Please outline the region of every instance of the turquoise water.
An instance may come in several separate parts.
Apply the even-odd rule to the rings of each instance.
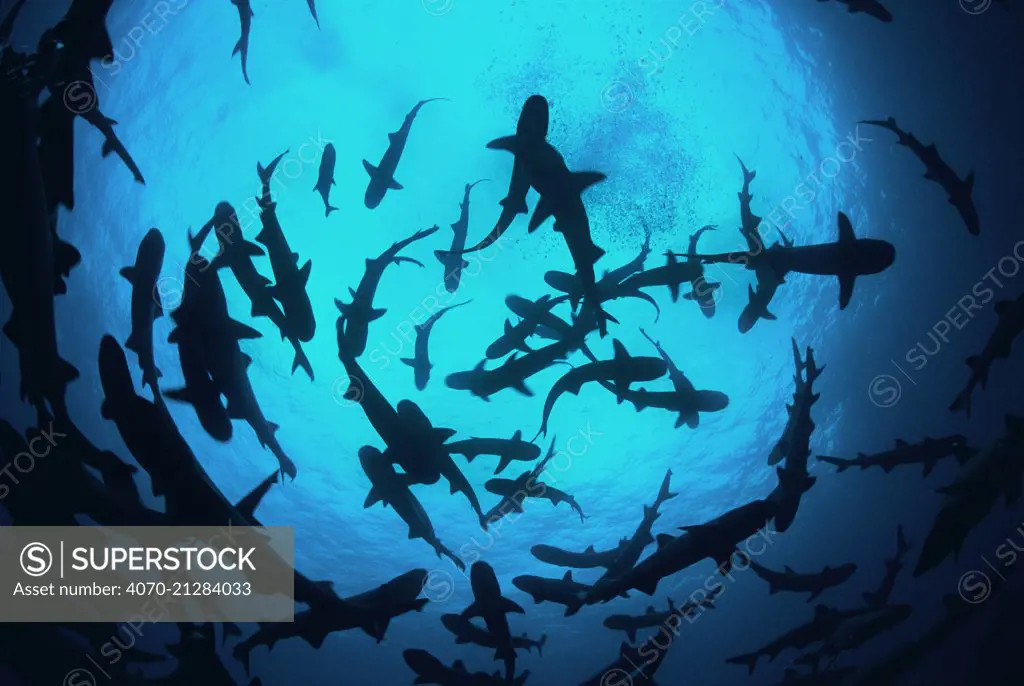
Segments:
[[[95,356],[102,333],[128,336],[130,286],[118,276],[150,226],[160,227],[168,244],[161,289],[170,309],[188,256],[186,229],[204,224],[220,200],[234,204],[250,241],[260,222],[246,211],[259,188],[256,166],[289,149],[272,190],[292,250],[314,262],[308,288],[317,321],[316,338],[305,346],[317,379],[289,373],[293,351],[266,320],[249,318],[249,302],[227,271],[222,276],[233,316],[265,333],[241,345],[253,357],[252,382],[267,418],[282,425],[277,438],[298,466],[298,478],[270,492],[257,515],[266,524],[295,526],[297,567],[313,579],[331,579],[341,593],[358,592],[416,566],[434,570],[424,613],[397,619],[383,645],[356,633],[333,636],[320,653],[290,643],[277,647],[324,674],[339,664],[392,664],[404,648],[423,646],[477,669],[492,669],[489,651],[455,646],[438,621],[441,613],[459,611],[470,601],[469,582],[421,541],[406,540],[406,527],[389,509],[361,507],[369,486],[355,455],[361,445],[383,446],[359,409],[340,398],[345,379],[337,355],[334,300],[361,279],[365,260],[419,229],[438,224],[438,233],[404,252],[426,264],[388,268],[374,303],[389,313],[373,323],[363,365],[392,403],[413,398],[438,426],[457,428],[458,438],[532,436],[540,425],[543,396],[565,368],[554,368],[529,380],[537,398],[503,390],[488,403],[443,385],[446,374],[474,367],[503,326],[507,294],[536,298],[545,293],[544,271],[573,269],[568,251],[549,223],[530,236],[522,217],[498,246],[471,260],[458,294],[435,298],[444,271],[431,252],[448,247],[465,183],[490,177],[471,194],[469,242],[491,229],[512,168],[510,154],[484,149],[487,141],[512,132],[524,99],[537,92],[551,101],[551,140],[574,170],[600,170],[609,178],[584,194],[596,243],[606,250],[597,274],[635,258],[647,226],[652,233],[649,267],[663,264],[663,250],[684,250],[690,233],[708,223],[720,228],[702,238],[703,251],[739,249],[739,154],[758,175],[752,186],[755,213],[768,216],[828,158],[853,130],[832,115],[833,94],[813,77],[816,61],[782,31],[779,18],[762,2],[731,0],[699,17],[686,3],[568,2],[321,2],[319,32],[301,0],[255,1],[247,86],[231,53],[239,25],[231,4],[176,1],[161,20],[141,3],[114,5],[110,25],[119,62],[96,70],[102,105],[145,174],[148,185],[139,187],[115,157],[98,158],[99,135],[79,123],[78,206],[61,219],[61,232],[87,256],[57,306],[62,340],[77,342],[65,356],[83,372],[69,397],[99,445],[120,446],[112,426],[99,419]],[[468,561],[487,559],[509,594],[529,609],[512,629],[550,636],[544,659],[521,657],[538,683],[556,683],[555,670],[569,662],[580,679],[610,661],[621,636],[600,628],[603,608],[565,621],[558,606],[535,606],[510,585],[518,574],[562,575],[531,557],[528,548],[540,542],[573,549],[610,547],[633,530],[669,467],[679,497],[666,504],[658,530],[702,521],[771,490],[776,477],[763,458],[785,422],[784,402],[792,391],[790,337],[819,348],[834,338],[835,281],[793,277],[771,308],[780,318],[741,336],[735,326],[751,277],[738,268],[708,272],[723,285],[717,316],[709,322],[691,301],[671,302],[666,288],[654,292],[663,314],[636,300],[608,305],[621,324],[592,348],[599,357],[610,356],[613,336],[635,354],[654,354],[638,327],[657,338],[697,387],[725,391],[732,401],[726,412],[703,416],[699,430],[673,429],[674,416],[651,409],[639,415],[598,387],[560,399],[548,431],[562,453],[552,465],[556,486],[575,495],[590,519],[536,500],[490,535],[482,533],[465,499],[441,485],[415,487],[442,540]],[[233,441],[221,445],[205,435],[189,406],[170,404],[173,415],[215,483],[232,499],[242,495],[277,466],[247,426],[236,422]],[[864,182],[855,159],[820,177],[814,199],[793,210],[784,232],[801,243],[832,239],[837,209],[850,214],[861,235],[872,235],[864,209],[850,200]],[[411,106],[430,96],[451,99],[423,106],[395,177],[405,190],[389,192],[377,210],[365,209],[363,157],[376,164]],[[431,335],[432,380],[424,392],[415,391],[411,369],[396,359],[413,355],[409,326],[434,307],[469,299],[473,304],[446,315]],[[330,219],[313,188],[324,143],[338,151]],[[165,341],[172,323],[164,317],[155,328],[163,388],[181,385],[176,349]],[[497,460],[457,458],[487,509],[497,498],[482,489]],[[292,674],[290,666],[256,651],[253,669],[268,676]],[[825,452],[835,417],[818,417],[817,448]],[[879,284],[860,283],[855,303],[870,303]],[[401,663],[387,667],[387,683],[407,683]],[[138,46],[123,40],[147,18]],[[501,476],[513,478],[525,467],[515,463]],[[257,257],[257,266],[269,275],[269,260]],[[677,576],[663,590],[686,587]],[[648,598],[622,607],[643,610]]]

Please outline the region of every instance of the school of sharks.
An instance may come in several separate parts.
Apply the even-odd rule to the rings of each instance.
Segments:
[[[78,115],[61,101],[67,83],[92,83],[90,64],[113,54],[105,19],[114,0],[74,0],[64,19],[44,33],[34,53],[17,51],[8,40],[26,0],[17,0],[0,23],[4,126],[0,134],[5,170],[1,202],[6,211],[0,276],[13,310],[2,328],[18,359],[20,397],[36,412],[36,427],[23,432],[0,418],[0,451],[6,458],[28,451],[27,438],[44,430],[64,437],[31,477],[4,494],[3,505],[15,525],[78,525],[82,516],[102,525],[262,525],[255,514],[264,495],[302,474],[249,382],[250,358],[239,343],[262,335],[229,313],[223,284],[232,279],[251,302],[250,317],[268,319],[294,353],[291,372],[345,374],[352,397],[380,440],[357,450],[366,485],[365,508],[389,508],[396,534],[418,540],[468,574],[474,601],[440,622],[458,646],[494,655],[495,670],[475,673],[412,645],[402,652],[411,683],[462,686],[529,684],[530,671],[517,668],[517,654],[543,648],[558,636],[527,636],[512,629],[524,608],[509,598],[488,561],[466,562],[444,542],[444,523],[435,523],[410,487],[433,485],[467,501],[467,512],[485,531],[506,517],[523,514],[526,499],[543,499],[585,521],[588,504],[543,480],[556,444],[548,429],[557,408],[588,387],[602,388],[622,412],[662,413],[667,431],[700,430],[702,415],[730,410],[726,393],[696,386],[646,323],[641,330],[648,349],[628,351],[615,332],[640,325],[615,312],[618,300],[642,300],[664,317],[651,293],[667,291],[675,308],[693,308],[714,319],[720,286],[704,272],[711,263],[753,276],[734,335],[773,325],[772,299],[793,274],[829,279],[841,311],[856,298],[859,281],[901,266],[892,243],[863,236],[845,212],[835,214],[833,241],[802,246],[783,234],[770,243],[750,189],[757,179],[751,158],[736,158],[739,231],[745,250],[712,254],[700,252],[700,237],[725,227],[695,226],[688,244],[653,260],[649,234],[630,263],[608,266],[591,234],[585,191],[606,178],[604,172],[571,169],[573,150],[560,150],[547,134],[558,109],[539,93],[522,101],[520,114],[486,146],[512,161],[508,179],[482,179],[469,169],[451,232],[436,225],[400,234],[382,254],[366,256],[364,273],[338,275],[337,369],[314,369],[303,348],[318,332],[306,286],[313,261],[293,251],[270,184],[282,157],[255,161],[261,228],[253,238],[244,235],[234,206],[221,201],[197,231],[148,230],[132,263],[121,268],[124,298],[130,298],[131,334],[122,342],[107,334],[95,352],[102,388],[102,417],[115,426],[133,460],[95,446],[74,421],[64,396],[79,374],[59,350],[54,302],[67,292],[69,274],[94,258],[62,239],[57,209],[74,209],[73,131],[78,116],[103,134],[102,157],[114,153],[143,187],[146,179],[100,106]],[[566,615],[625,635],[620,650],[597,675],[579,674],[580,685],[655,684],[670,647],[659,642],[662,632],[719,603],[720,586],[679,601],[670,597],[637,616],[601,611],[606,604],[637,594],[654,597],[662,581],[709,559],[723,578],[739,567],[750,568],[768,594],[788,594],[814,610],[810,619],[763,646],[740,645],[728,662],[739,676],[784,653],[797,653],[783,685],[892,684],[933,650],[972,607],[946,599],[948,618],[914,643],[880,662],[838,665],[840,658],[908,619],[913,607],[890,600],[897,579],[908,565],[916,578],[957,556],[965,540],[999,501],[1018,502],[1024,468],[1024,418],[1007,413],[1003,438],[978,447],[959,434],[895,443],[882,453],[816,457],[839,472],[917,466],[927,477],[941,460],[969,466],[940,491],[946,500],[925,541],[912,541],[893,523],[894,554],[868,570],[841,559],[821,569],[767,568],[741,549],[741,543],[765,529],[785,534],[817,480],[809,471],[815,433],[816,382],[827,368],[811,348],[792,341],[793,382],[784,429],[765,456],[778,481],[772,493],[671,533],[655,533],[662,505],[675,496],[671,469],[651,490],[650,504],[623,509],[623,519],[638,515],[615,548],[572,550],[537,543],[531,555],[559,572],[514,577],[513,586],[538,602],[564,606]],[[507,293],[508,318],[479,360],[440,376],[430,358],[431,337],[473,312],[471,298],[438,309],[416,327],[405,398],[387,398],[362,365],[375,323],[391,304],[374,299],[381,281],[404,269],[434,270],[448,293],[458,295],[466,258],[524,227],[529,235],[549,225],[563,240],[574,271],[547,271],[548,294],[534,300]],[[295,572],[296,621],[249,628],[232,624],[179,625],[180,638],[163,656],[137,650],[111,669],[118,684],[235,684],[217,649],[224,642],[248,674],[252,652],[295,638],[317,649],[334,632],[362,631],[381,643],[390,625],[424,608],[428,570],[415,569],[347,598],[299,570]],[[189,409],[212,439],[227,443],[244,422],[279,463],[274,473],[253,475],[251,493],[232,503],[212,481],[168,411],[173,404]],[[411,396],[439,383],[461,402],[484,403],[498,393],[544,394],[513,437],[460,435],[457,427],[437,426]],[[2,661],[27,685],[57,683],[32,647],[43,643],[55,666],[81,655],[80,639],[101,640],[115,632],[108,624],[2,626]],[[975,174],[954,170],[938,152],[890,117],[861,122],[889,132],[924,166],[924,179],[939,185],[964,229],[959,240],[982,241],[985,233],[972,199]],[[401,161],[421,109],[448,106],[440,96],[414,102],[379,159],[364,159],[366,209],[402,202]],[[995,304],[998,321],[983,350],[968,359],[967,384],[948,409],[965,413],[1024,327],[1024,295]],[[166,245],[188,241],[181,304],[167,312],[158,295]],[[166,389],[154,355],[154,321],[169,316],[185,385]],[[312,196],[292,201],[322,203],[326,222],[337,209],[331,199],[338,157],[354,153],[325,146]],[[472,206],[473,216],[497,214],[494,228],[477,240],[470,236],[471,198],[478,183],[508,184],[499,208]],[[856,576],[878,580],[857,606],[833,607],[819,598]],[[248,0],[233,0],[242,33],[235,48],[247,84],[252,13]],[[460,469],[460,459],[494,461],[494,477],[482,485],[491,507]],[[893,16],[876,0],[839,0],[851,12],[889,23]],[[168,660],[178,665],[168,677],[143,677],[133,664]],[[144,470],[164,509],[147,507],[135,479]],[[557,365],[565,372],[543,393],[530,378]],[[575,570],[601,570],[593,584],[574,579]],[[314,0],[307,7],[319,26]]]

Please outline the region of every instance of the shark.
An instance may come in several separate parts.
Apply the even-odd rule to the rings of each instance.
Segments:
[[[1008,508],[1020,500],[1024,470],[1024,418],[1009,414],[1004,417],[1005,432],[989,449],[974,460],[968,470],[951,483],[937,490],[944,498],[943,506],[936,516],[922,547],[913,575],[916,579],[937,567],[950,555],[956,560],[964,543],[973,529],[979,525],[1002,497]]]
[[[514,461],[531,462],[540,457],[541,448],[534,443],[528,442],[522,439],[522,430],[517,430],[510,439],[494,438],[471,438],[448,443],[444,446],[450,454],[462,454],[470,462],[481,455],[498,456],[499,460],[494,472],[495,475],[500,474]]]
[[[460,215],[456,222],[450,225],[453,232],[451,245],[449,251],[435,250],[434,255],[443,266],[445,287],[448,293],[456,293],[461,283],[463,269],[469,266],[469,262],[462,256],[468,236],[470,193],[475,186],[490,179],[481,179],[465,185],[463,199],[460,205]]]
[[[648,606],[644,614],[638,616],[628,615],[613,615],[606,618],[602,624],[608,629],[626,632],[630,643],[636,642],[637,631],[645,629],[678,626],[681,620],[691,618],[696,612],[706,609],[714,609],[716,599],[724,590],[724,586],[718,586],[697,601],[689,600],[679,608],[670,597],[667,601],[668,607],[667,611],[658,611],[652,606]]]
[[[862,470],[877,466],[887,473],[900,466],[918,464],[923,465],[923,477],[929,476],[939,461],[949,457],[955,458],[958,464],[964,465],[980,451],[970,447],[966,437],[959,433],[939,438],[927,437],[918,442],[909,443],[901,439],[895,439],[895,447],[872,454],[859,453],[855,458],[846,459],[832,456],[818,455],[817,460],[835,466],[840,473],[848,469],[856,467]]]
[[[364,198],[365,206],[372,210],[379,206],[388,190],[400,190],[404,187],[396,181],[394,176],[408,140],[412,125],[420,109],[427,103],[447,99],[445,98],[430,98],[418,102],[406,116],[400,128],[396,131],[388,135],[389,145],[377,167],[373,165],[364,158],[363,165],[369,176],[370,180]]]
[[[898,577],[903,568],[903,560],[911,548],[905,537],[902,526],[898,526],[897,531],[897,546],[895,554],[885,560],[885,575],[876,591],[862,593],[863,600],[869,607],[883,608],[888,602]]]
[[[682,371],[667,354],[660,344],[641,329],[641,333],[654,345],[660,357],[665,361],[669,377],[673,385],[673,391],[652,391],[642,388],[634,390],[619,388],[608,382],[602,382],[602,386],[616,395],[619,400],[632,403],[637,412],[653,407],[678,413],[674,428],[678,428],[684,424],[693,429],[698,428],[700,421],[700,413],[708,413],[722,411],[728,407],[729,399],[727,395],[719,391],[711,390],[698,390]]]
[[[514,512],[519,513],[524,512],[523,503],[528,498],[547,499],[555,506],[565,501],[579,515],[582,523],[586,518],[580,506],[574,497],[563,491],[542,482],[540,478],[544,473],[547,464],[555,454],[554,447],[556,440],[552,439],[546,456],[531,470],[523,472],[515,479],[491,479],[485,483],[485,488],[490,492],[501,496],[501,500],[483,517],[486,522],[491,524]]]
[[[429,358],[429,338],[433,328],[443,315],[450,311],[472,302],[468,300],[463,302],[442,308],[430,315],[427,320],[420,324],[415,325],[416,336],[414,349],[415,357],[411,358],[400,358],[402,362],[413,369],[416,388],[421,391],[426,388],[433,365]]]
[[[884,23],[891,23],[893,20],[893,16],[889,10],[878,0],[835,0],[839,4],[844,5],[850,14],[864,13]],[[829,0],[818,0],[818,2],[826,2]]]
[[[780,283],[792,272],[815,275],[834,276],[839,280],[839,309],[845,309],[851,300],[857,277],[878,274],[889,268],[894,262],[896,255],[895,247],[889,242],[878,239],[858,238],[855,234],[849,216],[839,211],[837,218],[839,235],[837,242],[804,246],[793,246],[777,244],[762,252],[749,251],[697,256],[706,263],[745,263],[748,268],[756,271],[767,268]],[[689,258],[695,256],[687,253],[681,255]]]
[[[440,541],[427,514],[422,505],[409,488],[408,481],[400,476],[382,452],[369,446],[364,446],[359,452],[360,463],[372,486],[363,505],[365,509],[379,502],[391,507],[396,514],[403,519],[409,527],[409,538],[421,538],[434,549],[438,557],[447,557],[461,570],[465,570],[465,563]]]
[[[318,179],[312,190],[320,194],[325,207],[325,218],[329,217],[331,212],[339,210],[330,204],[329,197],[332,187],[336,185],[334,176],[336,161],[336,150],[332,143],[327,143],[324,147],[318,172]],[[312,0],[310,2],[312,8]]]
[[[607,332],[607,321],[617,321],[602,309],[595,276],[595,264],[606,252],[593,242],[589,220],[581,195],[585,189],[603,180],[605,175],[599,172],[571,172],[563,157],[546,139],[549,106],[544,96],[532,95],[525,104],[519,119],[532,118],[538,120],[536,125],[522,127],[530,133],[521,137],[518,125],[516,134],[491,141],[487,148],[511,152],[522,165],[531,185],[541,196],[530,220],[528,230],[530,234],[552,216],[555,220],[555,229],[565,240],[584,291],[584,300],[589,304],[590,314],[596,318],[600,335],[605,336]]]
[[[515,670],[516,654],[508,621],[507,615],[511,613],[525,614],[525,610],[516,603],[502,595],[500,585],[492,567],[484,561],[476,561],[470,571],[471,588],[473,595],[473,601],[460,615],[465,619],[481,618],[497,644],[494,659],[504,661],[506,668],[506,682],[512,681]]]
[[[339,342],[352,357],[359,357],[366,349],[369,323],[383,316],[387,310],[374,308],[373,300],[381,279],[387,267],[393,264],[412,263],[422,267],[422,262],[398,254],[410,245],[434,234],[439,229],[436,225],[430,228],[418,231],[407,238],[394,243],[376,258],[367,258],[364,275],[356,289],[349,288],[352,300],[347,304],[336,298],[334,303],[341,314],[338,321],[339,327]]]
[[[565,374],[553,385],[546,399],[543,411],[542,422],[538,435],[545,434],[552,409],[560,396],[565,393],[578,394],[586,383],[605,381],[617,388],[628,390],[632,383],[655,380],[667,373],[667,365],[662,358],[638,356],[631,356],[621,342],[617,339],[613,341],[614,355],[612,360],[591,362],[573,369]]]
[[[1013,342],[1024,330],[1024,292],[1015,299],[997,302],[994,307],[998,320],[994,328],[981,352],[966,359],[966,363],[970,370],[970,376],[965,387],[957,396],[949,408],[952,413],[964,411],[969,418],[971,411],[971,399],[975,388],[979,385],[984,389],[987,383],[990,368],[996,360],[1010,357]]]
[[[277,203],[272,200],[269,184],[278,164],[288,150],[275,157],[266,168],[257,162],[257,171],[262,184],[262,193],[258,200],[262,229],[254,239],[266,247],[275,281],[269,291],[281,305],[285,317],[286,329],[283,334],[292,335],[301,342],[310,342],[315,332],[315,323],[310,300],[306,290],[311,270],[311,260],[307,260],[302,267],[298,266],[298,254],[292,251],[278,219],[276,209]]]
[[[860,123],[881,127],[893,132],[897,135],[899,145],[906,147],[927,167],[923,177],[940,185],[946,193],[949,203],[955,207],[970,234],[976,236],[980,234],[980,224],[979,217],[972,198],[975,176],[972,171],[962,180],[958,175],[940,155],[935,144],[925,145],[912,134],[900,128],[895,118],[891,117],[884,120],[865,120]]]
[[[239,38],[234,47],[232,53],[232,57],[236,54],[240,55],[242,73],[246,84],[251,85],[247,71],[247,62],[252,19],[254,14],[251,8],[250,0],[230,0],[237,10],[239,15],[241,33]]]
[[[810,593],[807,602],[813,602],[820,594],[829,589],[844,584],[856,571],[858,565],[851,563],[844,564],[834,567],[826,565],[819,573],[798,573],[786,565],[783,572],[774,571],[751,559],[750,567],[757,576],[768,582],[770,595],[783,591],[798,593]]]

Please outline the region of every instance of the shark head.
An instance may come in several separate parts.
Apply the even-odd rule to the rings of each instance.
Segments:
[[[549,126],[549,104],[545,97],[538,95],[532,95],[525,102],[517,124],[517,136],[533,140],[542,140],[547,137]]]

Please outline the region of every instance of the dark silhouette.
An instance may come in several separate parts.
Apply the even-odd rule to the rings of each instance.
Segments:
[[[470,574],[471,584],[474,600],[460,615],[467,620],[478,616],[483,619],[487,628],[497,643],[495,659],[504,661],[506,668],[506,681],[511,682],[515,673],[515,665],[516,655],[506,615],[510,613],[526,614],[524,609],[516,603],[502,596],[499,583],[492,567],[484,561],[479,561],[473,564]]]
[[[923,476],[927,478],[939,461],[948,457],[954,457],[960,465],[966,464],[978,451],[968,445],[965,436],[957,434],[936,439],[927,438],[912,444],[897,438],[894,448],[871,454],[858,453],[857,457],[849,459],[819,455],[818,460],[837,467],[839,474],[849,468],[858,467],[863,470],[872,467],[879,467],[887,473],[899,466],[917,464],[923,464]]]
[[[970,369],[971,374],[965,387],[950,406],[950,411],[954,413],[963,410],[969,418],[971,414],[971,396],[978,383],[984,389],[986,385],[990,368],[995,360],[1009,358],[1013,343],[1024,329],[1024,292],[1014,300],[997,302],[994,307],[998,320],[981,353],[966,358],[966,363]]]
[[[428,229],[419,231],[410,237],[394,243],[377,258],[367,258],[365,272],[356,290],[349,288],[352,300],[348,305],[335,298],[335,304],[341,314],[338,320],[339,330],[339,346],[344,347],[346,354],[357,357],[365,351],[368,335],[369,323],[383,316],[387,310],[373,308],[373,299],[385,270],[390,264],[412,263],[422,267],[422,263],[414,259],[397,255],[404,248],[435,233],[439,229],[436,225]]]
[[[395,132],[388,135],[389,145],[378,166],[374,166],[364,159],[363,165],[370,177],[364,200],[366,207],[371,210],[377,208],[388,190],[400,190],[404,187],[396,181],[394,176],[406,145],[413,121],[422,106],[429,102],[448,99],[444,98],[432,98],[419,101],[406,116],[400,128]]]
[[[444,268],[444,278],[446,290],[450,293],[456,292],[461,282],[462,270],[470,264],[462,257],[468,234],[470,194],[472,188],[489,179],[482,179],[465,185],[463,199],[460,205],[460,215],[457,221],[451,225],[453,233],[451,248],[447,251],[435,250],[434,254]]]
[[[980,222],[972,197],[974,182],[974,173],[970,171],[964,179],[960,179],[956,172],[943,160],[934,144],[925,145],[912,134],[901,129],[893,116],[883,120],[866,120],[861,122],[890,130],[897,135],[899,144],[908,148],[925,165],[926,171],[923,177],[940,185],[946,193],[949,203],[956,208],[970,234],[975,236],[980,234]]]
[[[429,338],[434,326],[441,317],[447,312],[471,302],[467,300],[458,304],[441,308],[430,316],[423,324],[417,324],[415,328],[416,336],[414,352],[415,358],[400,358],[403,363],[413,368],[415,385],[418,390],[424,390],[429,380],[431,371],[434,365],[429,360]]]
[[[163,316],[164,312],[158,289],[158,283],[165,250],[164,240],[158,229],[152,228],[145,236],[140,244],[134,265],[122,268],[119,273],[132,284],[131,311],[132,331],[125,343],[124,347],[137,353],[139,365],[143,373],[142,381],[144,385],[149,385],[157,402],[162,402],[157,381],[162,375],[155,363],[153,341],[153,323],[156,318]]]
[[[321,195],[325,208],[325,217],[329,217],[330,213],[337,210],[339,208],[330,205],[329,198],[331,187],[336,185],[334,177],[336,161],[336,151],[332,143],[327,143],[324,148],[318,173],[318,179],[313,188],[313,192],[317,192]],[[313,0],[309,0],[311,8]]]

